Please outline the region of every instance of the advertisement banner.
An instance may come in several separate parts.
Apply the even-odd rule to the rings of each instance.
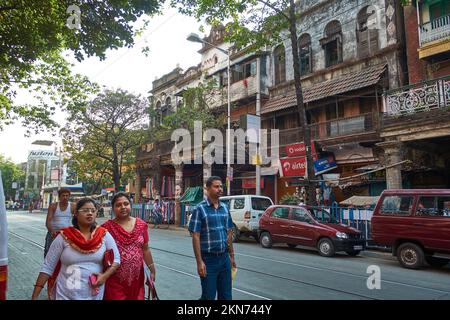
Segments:
[[[315,175],[318,175],[327,172],[336,168],[337,168],[337,165],[335,161],[334,156],[330,155],[331,156],[314,161],[314,167]]]
[[[297,157],[293,158],[282,158],[280,159],[281,169],[284,177],[295,177],[300,176],[304,177],[306,173],[306,157]]]
[[[287,155],[288,156],[292,157],[293,156],[305,156],[306,154],[306,148],[304,142],[299,142],[301,143],[290,144],[285,146],[285,148]],[[314,141],[311,141],[311,147],[313,158],[317,158],[315,146]]]
[[[256,179],[254,178],[244,178],[246,179],[242,179],[242,188],[245,189],[256,189]],[[261,178],[260,183],[261,188],[264,188],[264,178]]]

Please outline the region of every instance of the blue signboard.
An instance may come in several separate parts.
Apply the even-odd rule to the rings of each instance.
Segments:
[[[318,175],[327,172],[336,168],[337,168],[337,165],[333,156],[329,156],[326,158],[324,158],[314,161],[314,167],[315,175]]]

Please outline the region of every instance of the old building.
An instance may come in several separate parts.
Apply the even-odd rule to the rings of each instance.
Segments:
[[[379,118],[383,109],[382,94],[384,90],[398,87],[404,85],[404,71],[402,43],[402,21],[401,8],[397,1],[389,0],[368,1],[324,0],[306,0],[300,2],[298,8],[300,18],[297,27],[301,77],[304,101],[306,105],[308,126],[318,154],[317,158],[334,158],[337,168],[326,172],[338,174],[341,178],[355,175],[378,165],[380,160],[376,151],[376,143],[381,141],[380,135]],[[303,141],[297,115],[292,56],[289,36],[285,35],[286,40],[274,48],[270,64],[271,84],[269,91],[269,99],[262,109],[264,128],[275,128],[280,130],[280,155],[286,157],[286,146],[297,144]],[[350,180],[340,190],[345,192],[336,195],[337,200],[344,198],[347,194],[376,195],[386,186],[382,176],[362,179]],[[294,172],[278,179],[278,201],[283,194],[295,192],[295,186],[301,185],[302,174]],[[286,163],[300,165],[305,161],[297,158],[285,159]]]
[[[407,1],[403,7],[404,13],[405,35],[407,43],[406,47],[409,85],[386,92],[385,97],[386,112],[382,122],[383,126],[381,136],[384,141],[378,145],[385,149],[386,164],[391,164],[410,159],[410,163],[387,169],[388,188],[399,188],[403,187],[420,188],[450,188],[450,175],[448,169],[450,165],[450,16],[450,2],[445,0],[439,1]]]

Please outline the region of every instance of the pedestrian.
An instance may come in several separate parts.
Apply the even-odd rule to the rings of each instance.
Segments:
[[[153,207],[153,218],[154,228],[159,228],[159,224],[163,223],[162,222],[162,207],[160,203],[158,198],[154,200]]]
[[[46,237],[45,241],[44,254],[44,258],[46,256],[52,242],[58,234],[61,229],[69,227],[72,225],[72,219],[74,212],[75,205],[69,202],[70,195],[71,193],[69,189],[65,188],[60,188],[58,191],[58,202],[50,204],[48,210],[46,221],[46,226],[48,231]]]
[[[45,259],[44,264],[34,286],[32,300],[37,299],[43,287],[50,277],[57,279],[55,283],[49,284],[48,288],[51,299],[62,300],[103,300],[104,288],[104,283],[113,274],[120,264],[120,256],[115,241],[105,228],[97,226],[96,221],[97,208],[94,199],[84,198],[77,202],[75,214],[72,220],[73,226],[61,230],[59,234],[52,243]],[[104,260],[106,251],[111,249],[114,253],[114,258],[110,267],[104,268]]]
[[[33,204],[34,203],[30,202],[28,207],[29,213],[32,213],[33,209]]]
[[[234,253],[232,242],[233,222],[229,211],[226,205],[218,199],[223,194],[223,185],[220,177],[213,176],[207,179],[206,186],[206,198],[196,206],[192,213],[189,225],[189,229],[192,233],[193,248],[197,264],[197,271],[201,281],[202,293],[200,300],[215,300],[216,296],[220,300],[232,300],[232,288],[231,267],[236,268]]]
[[[151,252],[149,246],[148,224],[139,218],[130,217],[131,207],[131,202],[129,196],[125,193],[120,192],[115,194],[112,200],[112,210],[114,210],[115,218],[104,223],[102,226],[109,231],[116,242],[121,256],[121,264],[114,275],[111,276],[106,283],[104,300],[144,300],[145,296],[145,286],[144,263],[150,269],[151,277],[155,280],[156,272]]]

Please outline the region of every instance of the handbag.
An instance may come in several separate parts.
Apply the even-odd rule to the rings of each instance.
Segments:
[[[157,294],[154,282],[151,276],[150,270],[148,268],[144,263],[144,272],[146,277],[146,281],[145,283],[148,287],[148,295],[147,300],[159,300],[158,294]]]
[[[103,259],[103,272],[104,272],[110,267],[111,267],[114,261],[114,251],[111,249],[105,251]]]

